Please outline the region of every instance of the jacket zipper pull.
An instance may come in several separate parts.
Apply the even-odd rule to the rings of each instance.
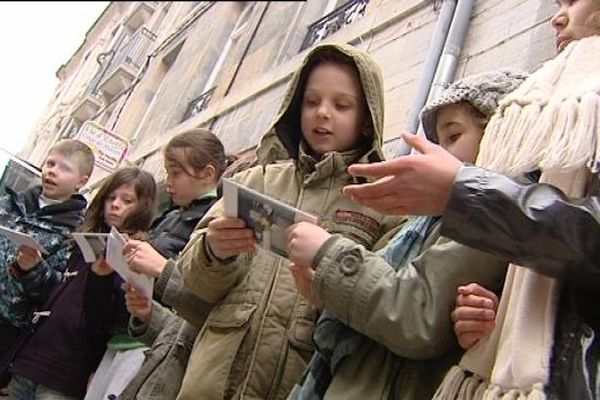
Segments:
[[[41,317],[46,317],[50,316],[51,312],[52,311],[43,311],[39,312],[35,312],[33,313],[32,324],[36,324]]]

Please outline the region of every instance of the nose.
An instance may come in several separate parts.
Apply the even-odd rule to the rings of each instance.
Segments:
[[[331,116],[329,106],[325,103],[327,102],[321,102],[317,110],[317,115],[318,117],[327,119],[328,118]]]
[[[568,22],[568,17],[566,12],[566,8],[565,6],[561,6],[557,12],[553,15],[550,21],[551,24],[554,29],[558,32],[562,31],[566,26]]]
[[[120,209],[120,208],[122,204],[120,199],[118,198],[116,198],[112,200],[110,204],[111,209],[116,210]]]

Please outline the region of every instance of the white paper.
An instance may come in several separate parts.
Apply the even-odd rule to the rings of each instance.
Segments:
[[[7,227],[0,226],[0,233],[4,234],[16,247],[26,246],[32,248],[39,250],[43,254],[48,254],[48,252],[34,239],[30,236],[24,233],[16,231]]]
[[[152,299],[153,287],[153,280],[148,276],[131,270],[123,254],[123,249],[127,241],[124,236],[113,227],[112,227],[107,241],[106,258],[106,262],[122,277],[124,281],[130,284],[141,291],[150,299]]]
[[[109,234],[103,233],[73,233],[72,235],[75,241],[79,247],[86,263],[92,263],[96,260],[99,255],[103,254]]]

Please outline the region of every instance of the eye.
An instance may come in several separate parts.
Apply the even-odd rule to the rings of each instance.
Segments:
[[[351,107],[350,104],[346,103],[336,103],[336,108],[340,110],[346,110],[350,108]]]
[[[313,98],[305,98],[304,103],[305,105],[310,106],[315,106],[319,103],[317,99]]]
[[[453,133],[455,134],[451,134],[448,138],[448,142],[450,143],[453,143],[457,141],[460,137],[463,134],[459,133]]]

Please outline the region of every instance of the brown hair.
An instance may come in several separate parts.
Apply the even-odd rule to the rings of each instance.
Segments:
[[[91,203],[86,212],[82,226],[80,230],[83,232],[109,232],[111,227],[106,224],[104,217],[104,206],[105,202],[114,190],[125,184],[133,184],[138,202],[136,209],[126,217],[120,231],[131,234],[148,230],[153,220],[154,214],[156,195],[156,184],[152,175],[149,173],[136,167],[126,167],[116,171],[107,178],[101,186]]]
[[[63,139],[53,145],[48,154],[52,154],[55,153],[76,161],[79,169],[79,174],[90,176],[92,173],[95,160],[93,152],[89,146],[78,140],[72,139]]]
[[[216,178],[220,177],[227,167],[232,161],[225,153],[224,146],[218,137],[208,130],[200,128],[196,128],[174,136],[167,144],[164,151],[164,156],[166,161],[173,162],[189,175],[196,177],[196,172],[209,165],[214,166],[216,173]],[[193,171],[189,171],[185,166],[186,164],[192,167]],[[180,156],[183,152],[183,157]]]

